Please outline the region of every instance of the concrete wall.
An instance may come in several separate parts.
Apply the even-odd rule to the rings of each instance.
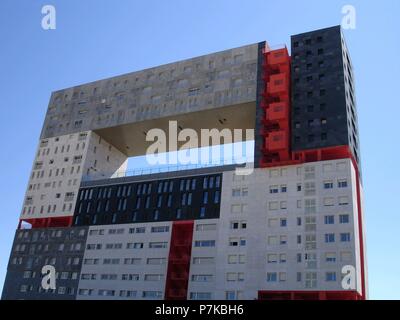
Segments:
[[[42,132],[41,137],[45,138],[88,130],[92,130],[176,115],[205,110],[249,102],[254,102],[256,98],[258,44],[245,46],[160,66],[115,77],[53,92],[51,97]]]
[[[20,218],[23,219],[42,218],[66,216],[72,216],[74,212],[79,188],[83,176],[99,175],[100,174],[106,178],[110,178],[114,173],[122,170],[126,170],[127,162],[127,157],[93,132],[81,132],[75,134],[65,135],[41,140],[38,146],[30,177]]]
[[[156,294],[154,299],[163,299],[167,269],[169,246],[172,224],[171,222],[160,222],[156,223],[115,225],[94,226],[90,226],[83,262],[79,287],[77,299],[149,299],[148,295]],[[130,274],[139,276],[137,280],[123,280],[122,274]],[[152,232],[152,227],[167,226],[168,228],[167,232]],[[161,258],[165,262],[155,265],[149,264],[148,259]],[[165,243],[165,248],[150,248],[150,243]],[[114,280],[102,280],[103,274],[112,275],[117,279]],[[127,245],[135,243],[140,243],[144,246],[141,248],[131,248]],[[140,259],[139,263],[131,264],[125,262],[126,259]],[[85,276],[94,274],[96,275],[96,280],[86,280]],[[115,245],[120,244],[120,248],[107,249],[107,244]],[[104,259],[118,259],[114,264],[109,264]],[[145,228],[144,233],[136,233],[137,228]],[[102,295],[103,290],[111,290],[110,295]],[[127,291],[136,292],[129,297],[125,295]],[[152,279],[156,275],[160,276],[158,280]],[[98,259],[98,263],[95,265],[93,259]],[[135,230],[135,233],[130,233],[131,228]],[[96,249],[89,249],[94,245]],[[102,248],[96,248],[99,244]]]

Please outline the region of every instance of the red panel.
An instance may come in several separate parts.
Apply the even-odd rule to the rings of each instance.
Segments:
[[[23,221],[24,222],[29,223],[33,229],[37,228],[41,228],[62,227],[68,227],[72,226],[73,216],[63,216],[61,217],[37,218],[29,219],[20,219],[18,227],[18,229],[20,229]]]
[[[171,239],[168,263],[165,292],[165,300],[186,300],[187,296],[188,279],[189,275],[191,255],[194,221],[174,221],[172,226]]]
[[[356,291],[348,291],[342,290],[344,291],[258,291],[258,299],[261,300],[363,300],[362,296]]]
[[[262,94],[261,108],[263,108],[265,115],[262,124],[262,129],[260,133],[264,141],[264,145],[261,150],[262,156],[259,166],[264,167],[275,164],[280,164],[291,159],[290,154],[290,112],[290,58],[286,48],[274,50],[265,50],[264,54],[263,77],[265,84]]]
[[[281,130],[279,131],[275,131],[270,133],[265,139],[265,149],[269,150],[270,151],[274,151],[281,150],[286,148],[286,142],[287,138],[285,130]]]

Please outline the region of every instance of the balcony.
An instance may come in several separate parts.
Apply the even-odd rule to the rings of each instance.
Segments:
[[[285,73],[278,73],[280,74],[275,74],[270,76],[267,85],[267,91],[268,93],[273,95],[274,94],[287,93],[288,91],[289,86],[288,75]]]
[[[270,51],[266,51],[265,53],[267,57],[267,63],[272,66],[275,65],[283,64],[288,63],[289,59],[289,56],[286,47],[282,48]]]
[[[266,119],[267,121],[284,120],[288,118],[288,106],[287,102],[279,102],[275,103],[270,103],[266,111]]]
[[[287,147],[287,132],[283,130],[280,131],[272,132],[268,134],[268,135],[265,139],[265,149],[269,150],[270,151],[286,149]]]

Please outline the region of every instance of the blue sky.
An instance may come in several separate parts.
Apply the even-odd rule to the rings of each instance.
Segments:
[[[305,0],[254,1],[220,0],[200,1],[148,0],[144,1],[66,0],[62,1],[16,0],[1,0],[0,5],[0,86],[1,90],[0,115],[1,122],[0,133],[2,139],[0,163],[2,179],[0,186],[1,207],[0,218],[0,291],[3,284],[7,262],[42,124],[51,92],[58,89],[191,57],[265,40],[272,45],[289,44],[290,35],[341,23],[343,5],[352,4],[357,10],[356,30],[346,30],[345,34],[355,70],[364,182],[370,299],[399,299],[400,275],[400,209],[395,199],[398,195],[399,167],[398,160],[400,156],[398,122],[400,111],[397,95],[400,71],[399,52],[399,30],[400,0],[367,1]],[[41,27],[41,7],[47,4],[55,5],[57,14],[57,30],[44,31]]]

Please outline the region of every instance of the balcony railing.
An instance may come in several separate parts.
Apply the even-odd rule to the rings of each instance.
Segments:
[[[82,181],[92,181],[104,179],[108,179],[138,176],[155,174],[196,169],[216,167],[230,165],[235,165],[238,167],[243,167],[247,163],[254,163],[254,157],[245,157],[238,159],[221,160],[210,163],[202,163],[182,165],[179,164],[175,165],[168,165],[157,167],[151,166],[143,168],[137,168],[124,171],[110,172],[91,173],[91,174],[82,176]]]

